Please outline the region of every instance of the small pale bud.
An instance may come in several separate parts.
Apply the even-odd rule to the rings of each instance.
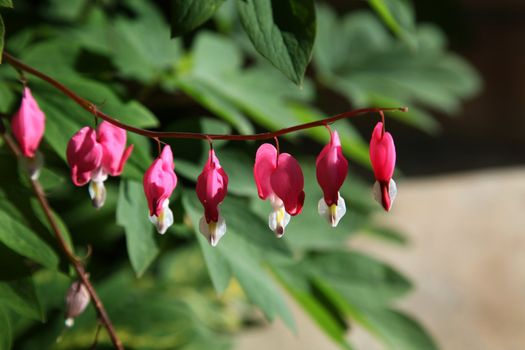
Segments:
[[[71,286],[68,291],[66,295],[66,319],[65,323],[67,327],[72,327],[74,324],[74,319],[82,313],[86,308],[90,301],[90,296],[88,292],[86,287],[79,281],[75,281]]]

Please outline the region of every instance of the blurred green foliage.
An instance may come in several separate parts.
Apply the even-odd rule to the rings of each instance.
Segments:
[[[50,75],[118,119],[138,127],[213,133],[251,133],[261,128],[273,130],[324,117],[318,106],[320,89],[329,89],[354,107],[410,105],[410,113],[389,113],[394,118],[432,133],[439,127],[429,112],[456,113],[462,100],[476,93],[481,85],[477,74],[463,59],[447,50],[443,33],[433,25],[416,25],[408,0],[368,1],[377,14],[362,9],[339,18],[331,7],[311,1],[229,0],[172,1],[171,11],[163,3],[138,0],[50,0],[39,5],[17,0],[14,9],[3,13],[7,26],[6,50]],[[95,125],[92,116],[46,83],[28,75],[29,85],[47,117],[45,140],[41,148],[47,159],[41,180],[62,227],[79,255],[86,253],[89,244],[94,253],[85,259],[94,283],[122,340],[128,349],[229,349],[235,332],[262,321],[253,310],[258,307],[269,321],[279,316],[293,331],[296,325],[283,295],[285,290],[332,340],[345,349],[353,348],[347,336],[350,321],[362,326],[392,349],[435,349],[435,342],[415,320],[395,308],[395,300],[410,291],[411,283],[391,266],[344,246],[354,233],[366,233],[396,244],[407,243],[401,234],[390,228],[376,227],[371,218],[378,207],[372,202],[369,186],[352,173],[340,192],[349,200],[347,214],[336,229],[332,229],[317,215],[316,204],[321,195],[315,180],[314,156],[303,148],[307,137],[321,144],[328,140],[328,133],[320,127],[286,137],[282,147],[297,152],[304,170],[307,197],[302,215],[293,218],[283,239],[277,240],[266,226],[270,205],[259,200],[251,175],[255,143],[216,142],[215,147],[230,180],[229,194],[221,208],[229,230],[217,248],[210,247],[197,228],[202,209],[192,188],[206,158],[207,142],[170,140],[181,182],[171,200],[176,222],[165,236],[154,235],[141,185],[142,174],[154,158],[149,139],[128,133],[129,142],[136,145],[121,178],[108,180],[108,200],[101,210],[92,209],[85,189],[71,185],[64,154],[69,137],[84,125]],[[26,175],[0,140],[0,349],[87,349],[93,341],[97,322],[93,308],[79,317],[73,329],[64,331],[64,295],[74,276],[54,242],[53,235],[30,189]],[[4,64],[0,66],[0,113],[10,115],[16,110],[22,88],[15,70]],[[368,149],[365,141],[349,122],[343,120],[336,125],[349,161],[368,167]],[[112,348],[108,338],[102,330],[98,349]],[[312,56],[314,69],[303,75]],[[0,6],[11,6],[11,1],[0,0]],[[0,18],[0,39],[5,30]],[[169,39],[173,35],[185,34],[184,38]]]

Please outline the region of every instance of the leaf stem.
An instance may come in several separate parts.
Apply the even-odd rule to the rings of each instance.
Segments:
[[[4,51],[3,54],[3,59],[18,70],[24,71],[37,77],[49,83],[90,113],[116,126],[131,132],[154,139],[167,138],[186,139],[217,140],[243,141],[252,140],[266,140],[290,133],[315,127],[328,125],[338,120],[354,117],[369,113],[375,113],[387,111],[395,111],[408,112],[408,107],[378,108],[364,108],[346,112],[327,118],[282,129],[276,131],[247,135],[211,134],[188,132],[167,132],[153,131],[135,127],[121,122],[114,117],[100,111],[96,105],[80,96],[58,81],[42,72],[28,65]]]

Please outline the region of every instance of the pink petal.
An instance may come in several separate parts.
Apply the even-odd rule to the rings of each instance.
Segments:
[[[163,149],[161,153],[160,157],[163,161],[163,164],[166,170],[170,169],[174,169],[174,167],[173,154],[170,146],[166,145]]]
[[[348,163],[343,155],[341,146],[337,132],[335,130],[331,135],[331,139],[329,144],[325,146],[317,158],[316,163],[316,174],[318,182],[323,191],[325,203],[329,206],[338,202],[338,193],[347,175],[348,169]]]
[[[304,179],[302,171],[298,162],[289,153],[283,153],[279,155],[277,167],[270,177],[271,187],[276,195],[283,201],[286,210],[290,215],[294,216],[301,213],[305,195],[303,190],[304,184]]]
[[[84,127],[75,134],[73,135],[68,144],[66,152],[67,160],[71,168],[72,181],[77,186],[84,186],[91,178],[91,173],[100,167],[103,155],[103,150],[101,145],[96,141],[96,131],[89,127]]]
[[[122,156],[117,172],[114,174],[119,175],[122,173],[123,169],[124,166],[131,154],[134,148],[134,146],[132,143],[131,145],[127,147]]]
[[[12,119],[12,127],[13,133],[19,144],[23,154],[27,157],[33,158],[43,136],[45,128],[45,116],[39,107],[37,102],[33,97],[29,88],[25,86],[21,105],[19,109]]]
[[[130,155],[131,149],[129,148],[125,150],[127,137],[124,129],[115,126],[109,122],[103,121],[98,127],[97,132],[98,142],[102,145],[104,152],[102,164],[106,172],[113,176],[117,176],[121,174],[125,162]]]
[[[383,125],[380,121],[374,128],[370,144],[370,157],[375,176],[378,181],[388,183],[391,178],[392,178],[395,166],[396,156],[395,146],[391,135],[388,131],[383,134]]]
[[[263,143],[258,149],[256,155],[254,169],[254,176],[255,182],[257,186],[259,196],[261,199],[265,199],[269,197],[273,192],[270,182],[270,177],[276,167],[277,157],[277,150],[273,145],[268,143]]]
[[[219,161],[213,150],[210,149],[209,158],[202,172],[197,179],[196,191],[199,199],[204,207],[206,222],[210,224],[210,221],[217,222],[219,218],[218,206],[224,199],[227,193],[228,177],[220,165]]]
[[[170,197],[177,184],[177,178],[173,168],[173,158],[168,156],[172,154],[170,146],[165,145],[160,157],[155,160],[147,170],[144,176],[143,181],[144,190],[148,203],[150,216],[159,216],[162,209],[163,202]]]

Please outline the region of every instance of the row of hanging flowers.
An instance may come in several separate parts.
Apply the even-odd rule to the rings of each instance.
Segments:
[[[77,186],[87,186],[94,208],[103,207],[106,197],[104,182],[110,176],[120,176],[133,149],[133,145],[126,147],[127,139],[125,130],[103,120],[96,129],[86,126],[72,136],[66,150],[67,161],[71,169],[71,180]],[[277,237],[282,237],[291,218],[301,213],[305,198],[303,173],[297,160],[288,153],[280,153],[276,138],[277,147],[269,143],[262,144],[257,150],[253,171],[259,197],[263,200],[268,200],[272,208],[268,221],[269,227]],[[322,150],[316,159],[316,178],[324,194],[318,204],[318,213],[335,228],[346,212],[346,204],[339,191],[348,174],[348,162],[344,157],[338,133],[326,126],[330,134],[330,141]],[[227,193],[228,177],[213,148],[210,139],[210,149],[208,159],[197,179],[196,193],[204,208],[204,214],[199,223],[199,230],[214,247],[226,232],[226,220],[220,214],[220,205]],[[161,235],[173,224],[173,214],[169,206],[169,199],[178,182],[170,145],[166,145],[144,174],[143,185],[149,208],[149,218]],[[384,120],[376,124],[370,140],[370,158],[376,181],[373,187],[374,198],[388,211],[391,207],[397,193],[396,184],[392,178],[395,166],[396,154],[393,139],[390,133],[385,131]],[[42,158],[37,151],[45,130],[45,116],[26,85],[20,108],[11,120],[12,131],[20,146],[21,151],[33,168],[32,176],[37,178]]]

